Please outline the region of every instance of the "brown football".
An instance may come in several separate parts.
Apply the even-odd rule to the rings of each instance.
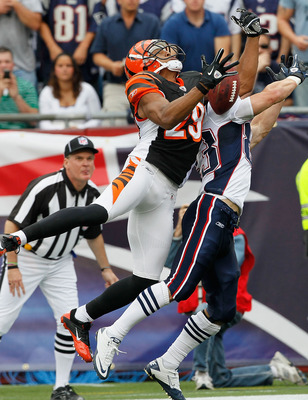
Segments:
[[[208,98],[211,105],[216,114],[220,115],[228,111],[233,105],[237,99],[239,93],[239,89],[240,83],[238,74],[236,75],[230,76],[223,79],[215,88],[210,90],[208,94]]]

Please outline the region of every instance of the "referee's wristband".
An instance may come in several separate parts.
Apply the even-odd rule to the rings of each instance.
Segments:
[[[18,269],[18,264],[16,263],[9,263],[7,264],[8,270],[17,269]]]
[[[109,266],[107,267],[105,267],[101,268],[101,270],[102,272],[107,269],[111,269],[111,267]]]

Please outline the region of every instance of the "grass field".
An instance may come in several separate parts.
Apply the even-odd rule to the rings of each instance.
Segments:
[[[266,399],[275,400],[308,400],[308,386],[299,386],[277,382],[272,386],[253,388],[229,388],[221,389],[196,391],[194,382],[181,382],[181,388],[187,400],[194,399],[194,400],[211,398],[218,400],[222,398],[232,400],[236,398],[252,400]],[[150,381],[140,383],[104,383],[96,385],[75,385],[74,389],[87,400],[150,400],[167,399],[167,397],[158,384]],[[51,385],[37,385],[33,386],[23,385],[0,385],[0,400],[49,400],[52,389]]]

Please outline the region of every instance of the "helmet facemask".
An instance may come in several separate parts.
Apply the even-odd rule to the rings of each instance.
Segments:
[[[126,58],[125,67],[125,72],[128,78],[141,71],[151,71],[156,73],[165,68],[171,71],[178,72],[182,71],[182,66],[186,56],[184,51],[178,46],[174,44],[170,44],[164,40],[148,40],[139,42],[131,48]],[[167,57],[163,50],[167,50],[171,54]]]
[[[155,68],[153,72],[157,73],[161,70],[165,68],[171,71],[177,72],[181,72],[186,56],[185,52],[176,44],[170,44],[163,40],[155,40],[147,47],[146,51],[147,55],[145,53],[143,56],[143,60],[147,60],[151,61],[150,64],[147,61],[146,64],[149,67],[155,64]],[[163,50],[167,50],[170,54],[169,58],[163,55]]]

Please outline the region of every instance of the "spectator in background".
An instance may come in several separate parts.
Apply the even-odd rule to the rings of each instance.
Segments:
[[[139,10],[141,10],[144,12],[152,14],[157,16],[162,24],[165,22],[172,13],[172,0],[140,0],[139,6]],[[112,16],[120,11],[120,6],[117,0],[102,0],[103,3],[105,1],[105,5],[107,12],[107,16]]]
[[[170,0],[140,0],[139,8],[144,11],[156,15],[160,20],[161,24],[162,24],[169,18],[172,13],[172,1]]]
[[[299,59],[305,63],[306,67],[308,67],[308,5],[306,0],[279,0],[278,17],[278,28],[280,33],[292,43],[292,48],[293,54],[298,54]],[[308,82],[303,82],[305,83],[295,90],[294,95],[294,102],[296,106],[308,107]],[[295,19],[293,25],[289,24],[291,19]]]
[[[242,44],[242,40],[241,29],[235,24],[231,21],[230,17],[236,14],[236,10],[242,6],[241,0],[205,0],[204,4],[204,8],[209,11],[220,14],[224,17],[228,25],[229,30],[231,34],[231,50],[234,54],[234,59],[239,59],[241,52]],[[185,4],[184,0],[171,0],[173,12],[182,12],[185,8]]]
[[[221,48],[225,49],[225,54],[229,53],[231,46],[231,40],[228,26],[223,16],[204,10],[204,0],[185,0],[185,7],[184,11],[172,15],[165,23],[162,29],[162,38],[170,43],[174,43],[180,46],[186,53],[186,59],[183,70],[188,71],[192,70],[199,71],[201,70],[200,58],[203,53],[206,57],[206,61],[210,63],[213,59],[217,51]]]
[[[270,44],[272,49],[272,59],[279,63],[282,55],[288,56],[290,52],[290,41],[281,35],[278,30],[278,26],[277,13],[279,0],[241,0],[245,8],[255,13],[260,17],[261,25],[269,30],[269,33],[271,40]]]
[[[52,309],[57,326],[54,343],[56,366],[56,381],[50,400],[85,400],[76,394],[68,383],[75,354],[72,338],[63,327],[60,321],[61,315],[72,307],[78,305],[77,280],[73,259],[73,250],[81,238],[85,238],[101,269],[101,275],[105,282],[106,288],[118,280],[110,267],[105,250],[100,224],[89,227],[82,227],[68,231],[68,235],[56,235],[43,240],[32,242],[21,248],[19,253],[11,252],[7,254],[3,261],[3,269],[5,276],[0,289],[0,338],[8,332],[17,318],[23,306],[39,286]],[[90,180],[94,170],[94,161],[97,151],[89,139],[81,136],[72,139],[65,147],[63,168],[53,173],[41,176],[30,183],[11,212],[5,223],[5,231],[9,232],[19,227],[26,226],[40,219],[42,215],[49,215],[62,208],[88,204],[100,194],[95,184]],[[25,346],[29,345],[25,340]]]
[[[299,199],[300,203],[301,211],[302,226],[304,233],[305,254],[308,258],[308,158],[303,164],[296,176],[296,184],[299,195]]]
[[[103,111],[108,112],[114,112],[123,111],[130,115],[128,102],[125,93],[125,87],[126,77],[124,71],[124,61],[127,54],[130,49],[134,44],[143,39],[160,37],[160,23],[158,18],[154,15],[143,12],[138,12],[139,0],[118,0],[120,7],[120,12],[110,17],[105,18],[99,27],[91,49],[93,56],[94,63],[98,66],[104,68],[103,85]],[[127,124],[127,119],[119,119],[113,121],[116,125],[123,124]]]
[[[96,33],[97,26],[106,15],[104,3],[97,0],[77,0],[73,1],[53,0],[42,0],[44,11],[43,22],[40,29],[40,42],[38,54],[40,67],[39,71],[40,79],[45,85],[48,81],[52,65],[57,55],[63,52],[72,55],[80,67],[83,80],[89,83],[100,93],[99,72],[92,60],[92,56],[88,53]]]
[[[272,82],[271,76],[267,73],[266,67],[270,67],[276,74],[279,70],[279,65],[276,61],[272,59],[271,55],[272,53],[270,36],[268,34],[264,34],[260,36],[259,43],[259,54],[258,65],[257,76],[254,88],[253,93],[258,93],[262,91],[266,86]],[[293,106],[293,98],[292,94],[284,101],[284,106]]]
[[[33,114],[38,114],[38,99],[35,87],[28,81],[20,77],[17,77],[13,71],[14,65],[13,55],[10,49],[4,47],[0,47],[0,114],[26,113]],[[22,129],[31,128],[33,124],[25,122],[13,121],[15,122],[0,121],[0,129]]]
[[[44,87],[39,96],[39,110],[41,114],[46,114],[51,113],[62,114],[85,113],[90,117],[92,113],[98,113],[101,107],[99,98],[94,88],[88,83],[82,81],[79,68],[73,56],[65,53],[61,53],[55,58],[48,85]],[[82,129],[100,125],[100,120],[90,119],[89,121],[79,120],[69,122],[68,127],[73,128],[78,128]],[[52,121],[42,120],[39,127],[46,130],[55,129],[65,129],[65,121]]]
[[[17,1],[7,0],[0,0],[0,46],[6,47],[10,49],[14,56],[15,67],[14,71],[15,75],[31,82],[35,88],[37,83],[36,70],[35,71],[36,66],[34,50],[32,46],[32,40],[33,31],[37,31],[40,26],[42,18],[42,8],[40,0],[21,0]]]

